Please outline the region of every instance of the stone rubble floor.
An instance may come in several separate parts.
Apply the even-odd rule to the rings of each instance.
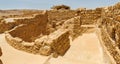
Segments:
[[[12,47],[5,41],[4,34],[0,34],[0,45],[2,49],[3,54],[1,58],[4,64],[110,64],[106,62],[103,59],[103,55],[102,48],[100,44],[99,40],[95,32],[91,33],[85,33],[77,38],[72,42],[71,41],[71,46],[69,50],[67,52],[63,57],[59,56],[58,58],[52,58],[47,62],[49,63],[44,63],[49,57],[39,55],[35,55],[28,53],[17,50]]]

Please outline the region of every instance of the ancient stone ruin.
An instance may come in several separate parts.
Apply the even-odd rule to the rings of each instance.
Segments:
[[[15,20],[16,22],[23,21],[28,21],[28,23],[24,24],[22,24],[9,31],[6,32],[6,36],[5,37],[9,44],[16,48],[17,49],[25,51],[31,53],[38,54],[47,55],[47,56],[51,54],[52,53],[60,55],[62,55],[62,57],[69,48],[70,47],[69,34],[69,33],[67,29],[59,29],[54,32],[50,34],[48,34],[46,28],[47,30],[47,21],[48,23],[47,17],[47,13],[45,12],[42,14],[41,14],[33,16],[33,18],[26,19],[25,17],[25,19],[21,19]]]
[[[44,11],[40,13],[40,12],[36,14],[31,14],[31,16],[30,17],[16,18],[12,18],[12,20],[9,20],[11,22],[7,22],[10,18],[7,18],[7,20],[3,19],[0,20],[0,33],[5,33],[5,37],[8,43],[9,44],[13,47],[19,50],[25,51],[30,53],[48,56],[51,55],[53,55],[53,57],[62,56],[66,55],[65,54],[69,49],[71,45],[70,44],[70,37],[73,40],[79,36],[83,34],[82,33],[89,29],[92,27],[83,27],[83,25],[92,25],[96,26],[91,28],[93,28],[96,28],[98,36],[101,42],[101,44],[106,53],[109,57],[111,59],[111,63],[114,64],[120,64],[120,14],[120,3],[118,3],[114,5],[113,6],[97,8],[93,10],[94,9],[89,9],[87,10],[86,8],[74,10],[50,10]]]
[[[109,51],[108,55],[109,54],[110,54],[114,60],[114,61],[116,64],[120,64],[120,60],[119,62],[120,58],[120,52],[119,54],[120,50],[120,44],[119,46],[120,42],[120,27],[119,14],[120,12],[119,11],[120,3],[116,4],[116,5],[105,8],[102,9],[103,12],[101,14],[102,18],[101,16],[101,20],[102,21],[98,20],[98,24],[101,30],[101,36],[104,43],[103,44],[105,47],[107,51]]]

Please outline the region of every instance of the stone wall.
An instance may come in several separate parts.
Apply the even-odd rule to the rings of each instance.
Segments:
[[[102,27],[101,32],[102,32],[101,36],[102,34],[102,39],[104,43],[104,44],[112,57],[113,57],[116,63],[119,64],[120,62],[119,63],[120,57],[120,52],[119,54],[120,51],[116,44],[116,43],[113,39],[112,41],[112,37],[111,39],[110,36],[107,32],[106,28],[104,27]]]
[[[63,56],[69,48],[70,46],[69,33],[70,32],[66,29],[58,29],[58,30],[54,32],[47,36],[45,36],[42,38],[36,40],[35,43],[35,44],[40,46],[44,48],[43,49],[41,48],[43,51],[45,46],[52,47],[50,48],[54,51],[51,52],[54,52],[59,55]],[[41,51],[41,54],[45,54],[47,52]]]
[[[16,20],[14,19],[13,18],[14,22],[8,22],[4,20],[3,19],[0,23],[0,33],[5,33],[3,32],[8,31],[21,24],[26,24],[30,22],[28,21],[21,21],[17,22],[17,18]]]
[[[47,55],[47,56],[52,54],[50,53],[53,53],[53,55],[59,55],[63,56],[70,46],[69,35],[74,39],[82,33],[82,31],[86,30],[85,28],[81,28],[81,25],[92,25],[98,23],[99,28],[101,29],[101,36],[105,46],[106,46],[107,50],[116,62],[116,64],[120,64],[120,15],[119,17],[120,11],[120,3],[117,4],[113,6],[102,8],[97,8],[94,10],[85,10],[87,9],[81,10],[52,10],[48,11],[48,16],[47,14],[43,14],[37,15],[32,18],[19,19],[15,19],[16,22],[7,23],[3,21],[1,21],[0,26],[0,33],[5,32],[3,31],[9,30],[11,30],[6,33],[6,35],[5,37],[9,44],[17,49],[32,53],[36,54]],[[53,29],[48,30],[50,32],[47,32],[47,22],[48,23],[53,26],[52,27]],[[13,27],[14,29],[12,29]],[[89,29],[88,27],[87,29]],[[98,22],[97,21],[98,19]],[[16,26],[18,27],[15,27]]]
[[[33,41],[38,37],[42,35],[48,34],[47,33],[46,28],[48,20],[47,19],[47,15],[45,12],[44,14],[36,15],[35,17],[26,19],[19,19],[15,22],[21,22],[19,21],[25,22],[23,21],[27,22],[29,22],[21,26],[14,28],[16,29],[10,30],[9,34],[10,32],[11,36],[16,37],[18,37],[27,42],[32,42]]]
[[[56,21],[66,20],[72,18],[76,16],[76,11],[74,10],[49,10],[48,12],[48,16],[49,22]]]
[[[13,28],[14,27],[15,27],[14,23],[6,23],[6,22],[2,20],[0,23],[0,33],[4,33],[4,32]]]
[[[13,37],[8,33],[6,33],[5,37],[8,43],[15,48],[19,50],[21,50],[31,53],[36,54],[47,55],[45,56],[51,55],[52,52],[54,57],[54,55],[59,55],[63,56],[69,48],[70,46],[69,34],[68,30],[64,29],[60,29],[54,32],[49,35],[45,35],[41,37],[36,39],[35,41],[30,43],[31,42],[26,42],[21,39],[17,37]]]
[[[43,13],[45,14],[36,15],[32,18],[16,19],[14,20],[17,22],[26,22],[23,24],[21,24],[9,31],[5,32],[5,37],[8,43],[15,48],[19,50],[22,50],[30,53],[37,54],[45,55],[47,56],[51,54],[52,52],[53,54],[53,56],[59,55],[63,56],[69,48],[70,46],[69,35],[69,31],[66,29],[59,29],[50,34],[47,33],[47,24],[48,20],[47,17],[47,13]]]
[[[68,29],[70,33],[70,35],[73,39],[73,40],[78,36],[80,35],[82,30],[81,25],[82,23],[81,18],[82,17],[78,16],[73,18],[67,20],[67,21],[64,22],[63,27],[64,29]]]
[[[76,13],[76,11],[74,10],[49,10],[48,13],[48,21],[49,19],[48,24],[48,31],[51,33],[60,28],[61,26],[62,28],[62,24],[67,20],[76,16],[77,16]]]
[[[78,10],[52,10],[48,11],[48,18],[50,23],[55,22],[63,22],[60,20],[67,20],[74,17],[78,16],[82,16],[81,17],[82,24],[95,24],[97,20],[97,19],[101,17],[101,14],[102,8],[97,8],[93,10],[91,9],[86,10],[88,9],[81,10],[77,9]]]
[[[101,12],[102,8],[97,8],[93,10],[91,9],[85,10],[87,9],[81,10],[77,10],[77,15],[79,15],[81,17],[82,25],[87,25],[91,24],[89,25],[94,24],[97,22],[97,18],[98,20],[101,16]]]
[[[115,60],[116,64],[120,64],[120,23],[119,16],[119,12],[120,8],[119,10],[118,6],[119,8],[118,4],[117,5],[108,7],[103,9],[102,14],[103,15],[101,19],[100,21],[99,19],[100,24],[101,34],[102,39],[104,43],[104,44],[106,47],[108,51],[113,58]]]
[[[120,9],[118,8],[120,3],[117,4],[113,6],[108,7],[103,9],[102,15],[103,15],[101,23],[100,21],[101,25],[101,26],[105,26],[105,27],[107,31],[107,32],[114,41],[118,44],[119,44],[120,40],[120,35],[119,37],[120,33],[120,28],[119,30],[120,26],[120,19],[119,21],[120,15],[119,17],[120,10],[119,12]]]
[[[98,8],[94,10],[85,10],[87,9],[80,11],[82,10],[51,10],[47,11],[48,15],[48,21],[49,27],[48,28],[50,33],[56,30],[60,27],[61,27],[64,22],[69,19],[77,16],[81,16],[82,25],[83,24],[95,24],[96,20],[100,17],[101,12],[101,8]],[[0,33],[4,33],[4,32],[12,29],[17,26],[21,24],[27,24],[31,21],[33,20],[29,20],[29,22],[27,18],[25,19],[14,19],[15,22],[7,22],[4,20],[3,19],[1,23],[0,21]],[[34,13],[32,13],[31,16],[34,16],[32,14]],[[29,15],[28,18],[30,15],[29,13]]]
[[[28,15],[28,16],[24,17],[25,15],[24,16],[22,15],[20,16],[20,18],[19,17],[16,18],[15,17],[12,18],[11,16],[10,18],[6,18],[1,20],[1,22],[0,22],[0,33],[4,33],[5,31],[8,31],[19,25],[21,25],[21,24],[28,24],[31,23],[31,21],[35,21],[35,20],[37,17],[33,19],[34,16],[36,16],[36,14],[33,14],[31,13],[31,15]],[[13,20],[13,22],[9,21],[6,20],[6,19],[12,19]],[[45,12],[43,11],[42,13],[38,13],[38,16],[39,16],[39,14],[43,14]],[[39,17],[38,19],[40,19]],[[22,17],[23,16],[23,17]]]

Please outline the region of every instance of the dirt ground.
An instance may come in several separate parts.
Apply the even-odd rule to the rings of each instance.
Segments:
[[[57,64],[59,62],[61,64],[105,64],[103,61],[103,53],[98,39],[95,33],[85,33],[87,34],[82,34],[84,35],[80,36],[74,40],[71,44],[71,47],[65,55],[66,56],[60,57],[57,59],[52,59],[50,60],[51,64]]]
[[[110,64],[105,62],[104,61],[104,60],[102,48],[100,44],[99,40],[95,32],[91,33],[85,33],[77,38],[72,42],[71,41],[71,46],[69,50],[67,52],[63,57],[59,56],[58,58],[52,58],[47,62],[49,63],[44,63],[48,58],[49,57],[39,55],[35,55],[20,51],[15,49],[8,44],[7,44],[6,40],[5,42],[4,34],[0,34],[0,45],[2,49],[3,55],[1,58],[4,64]]]
[[[7,43],[5,40],[4,35],[5,34],[1,34],[0,37],[0,45],[2,49],[3,55],[2,54],[1,58],[4,64],[43,64],[48,57],[43,56],[39,55],[35,55],[20,51],[15,49],[8,44]]]

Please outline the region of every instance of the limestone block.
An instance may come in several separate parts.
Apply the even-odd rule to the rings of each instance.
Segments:
[[[54,51],[61,55],[64,55],[65,53],[68,49],[70,47],[69,34],[68,30],[62,30],[60,29],[58,30],[53,33],[49,35],[50,41],[53,40],[53,42],[50,42],[51,43],[51,47],[52,47]],[[69,46],[64,46],[67,44]],[[49,43],[49,39],[48,41]]]
[[[34,46],[34,42],[27,42],[23,41],[21,44],[24,46],[30,47],[28,46]]]
[[[37,38],[35,41],[35,44],[41,46],[45,45],[44,44],[44,41],[48,39],[48,36],[42,36],[41,38]]]
[[[39,53],[42,55],[46,55],[47,56],[51,54],[52,50],[50,46],[44,46],[40,48]]]
[[[55,58],[56,58],[60,55],[59,54],[55,52],[54,51],[52,56]]]

